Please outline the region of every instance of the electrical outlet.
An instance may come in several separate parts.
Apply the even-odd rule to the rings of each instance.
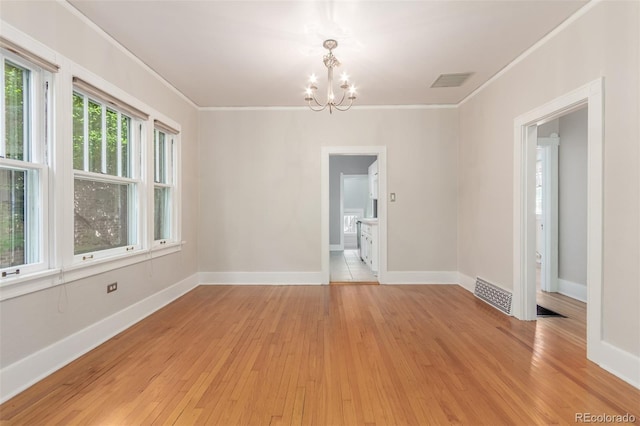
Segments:
[[[113,282],[115,283],[109,284],[107,286],[107,293],[109,293],[113,292],[117,290],[117,282]]]

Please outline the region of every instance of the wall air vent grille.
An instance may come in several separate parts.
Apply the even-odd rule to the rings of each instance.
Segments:
[[[474,294],[477,297],[492,306],[507,314],[511,314],[512,294],[505,290],[487,282],[484,280],[478,277],[476,283]]]
[[[431,88],[457,87],[461,86],[473,73],[456,73],[454,74],[442,74],[432,83]]]

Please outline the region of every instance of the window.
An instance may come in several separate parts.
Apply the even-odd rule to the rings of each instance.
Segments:
[[[32,52],[0,35],[0,192],[0,301],[5,299],[139,262],[148,259],[152,248],[158,248],[154,255],[164,255],[180,250],[179,191],[179,130],[150,118],[146,106],[127,93],[108,83],[67,59],[62,70],[53,62],[64,57],[44,46],[26,41]],[[53,83],[58,91],[67,93],[68,107],[54,113]],[[107,92],[83,79],[100,81]]]
[[[361,209],[345,208],[343,213],[343,234],[356,234],[357,230],[357,221],[364,216],[364,211]]]
[[[139,121],[104,101],[75,88],[73,95],[73,156],[74,178],[74,255],[82,255],[82,260],[92,259],[96,256],[115,254],[135,249],[140,244],[139,225],[139,204],[140,180],[138,151],[141,128]]]
[[[176,135],[157,128],[159,122],[156,122],[156,128],[154,134],[154,241],[164,244],[168,241],[175,240],[174,222],[175,211],[173,207],[176,204],[174,199],[175,189],[175,139]]]
[[[2,110],[0,118],[0,269],[2,278],[36,271],[48,267],[48,220],[47,216],[48,190],[47,139],[49,132],[49,121],[46,116],[51,73],[18,55],[2,49],[0,55],[2,87],[0,95]]]

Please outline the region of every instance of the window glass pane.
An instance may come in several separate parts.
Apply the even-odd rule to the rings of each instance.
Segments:
[[[75,254],[79,254],[129,245],[133,243],[129,241],[129,197],[130,185],[104,182],[75,179],[74,200]]]
[[[29,71],[5,61],[5,123],[6,157],[19,160],[29,160],[28,152],[25,156],[25,148],[28,148],[29,115],[24,113],[28,110],[28,103],[29,95],[28,91]]]
[[[162,132],[156,130],[156,136],[157,140],[155,146],[155,181],[159,183],[167,183],[166,176],[166,135]]]
[[[94,172],[101,173],[102,171],[102,106],[89,100],[88,105],[89,137],[89,171]]]
[[[114,111],[107,109],[106,114],[106,119],[107,159],[106,163],[107,167],[106,173],[115,176],[118,174],[117,166],[118,144],[118,113]]]
[[[130,137],[131,119],[125,116],[121,116],[121,145],[122,177],[131,177],[131,173],[129,164],[130,150]]]
[[[358,219],[358,216],[354,214],[346,214],[344,215],[343,224],[343,232],[346,233],[356,233],[357,227],[356,223]]]
[[[84,97],[74,92],[73,99],[73,168],[79,170],[84,170]]]
[[[0,268],[3,268],[25,264],[26,262],[25,249],[25,225],[26,217],[25,210],[26,193],[25,184],[26,172],[7,169],[0,169]]]
[[[170,239],[170,188],[160,188],[156,187],[154,190],[154,240]]]

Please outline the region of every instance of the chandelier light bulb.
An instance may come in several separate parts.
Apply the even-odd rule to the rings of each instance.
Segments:
[[[351,108],[353,102],[356,98],[355,94],[356,92],[355,86],[349,84],[349,77],[346,72],[342,73],[340,79],[341,83],[338,88],[342,90],[342,94],[339,93],[335,94],[333,81],[334,69],[341,65],[339,60],[334,56],[332,50],[338,47],[338,42],[332,39],[324,40],[323,47],[329,51],[329,52],[323,56],[323,62],[327,69],[326,102],[320,102],[316,96],[318,87],[316,86],[317,78],[315,74],[312,74],[309,79],[310,84],[306,89],[306,95],[304,99],[307,102],[310,109],[317,112],[328,109],[331,114],[334,109],[341,111],[345,111]]]

